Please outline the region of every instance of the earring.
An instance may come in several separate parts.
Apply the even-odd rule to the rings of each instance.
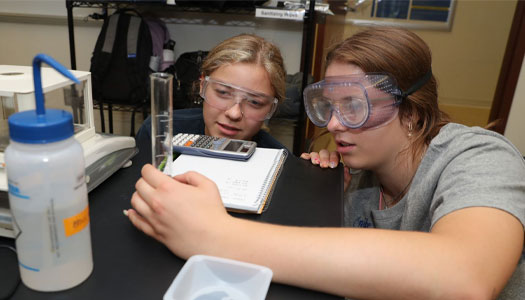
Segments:
[[[408,136],[409,138],[412,137],[413,125],[411,122],[409,123],[408,124]]]

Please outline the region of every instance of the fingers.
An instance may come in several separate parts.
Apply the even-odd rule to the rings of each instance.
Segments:
[[[147,221],[145,218],[144,218],[133,209],[128,209],[127,211],[127,215],[132,224],[147,235],[159,240],[159,237],[153,228]]]
[[[174,176],[173,179],[174,179],[182,183],[197,187],[213,184],[214,184],[210,179],[203,175],[197,172],[191,171],[185,173]]]
[[[300,157],[305,160],[309,160],[315,165],[320,165],[323,169],[328,167],[332,168],[336,168],[340,160],[340,156],[338,152],[334,151],[328,151],[327,149],[323,149],[318,152],[302,153]]]
[[[164,193],[169,193],[169,190],[173,188],[173,184],[178,184],[170,177],[158,170],[149,163],[142,168],[142,176],[135,185],[136,191],[140,197],[149,207],[152,210],[156,213],[161,213],[163,208],[162,199],[165,199],[161,195]],[[148,211],[145,212],[139,211],[146,218],[150,216]]]
[[[323,149],[319,152],[320,160],[320,165],[323,169],[328,167],[332,168],[336,168],[339,163],[340,159],[339,153],[335,151],[329,151],[325,149]]]
[[[339,153],[335,151],[329,151],[327,149],[323,149],[318,152],[319,159],[319,163],[320,167],[324,168],[328,168],[328,167],[332,168],[336,168],[339,163],[340,157],[339,158]]]
[[[320,162],[320,166],[323,168],[326,168],[330,166],[330,158],[331,154],[328,150],[324,149],[323,149],[319,151]],[[338,165],[336,163],[336,165],[334,167]]]
[[[214,202],[224,209],[220,196],[220,194],[217,185],[211,180],[205,176],[197,172],[191,171],[175,176],[174,175],[173,179],[180,184],[184,184],[185,188],[180,190],[180,195],[185,194],[187,191],[189,196],[191,192],[192,197],[198,197],[198,195],[204,193],[206,201],[210,201],[211,199],[215,199]]]
[[[149,203],[147,203],[144,199],[139,193],[138,191],[137,191],[133,193],[131,200],[131,206],[141,215],[149,219],[152,215],[153,211]]]
[[[165,174],[158,170],[150,164],[145,164],[141,171],[142,177],[148,184],[154,188],[156,188],[162,184],[163,182],[171,180],[171,178]]]
[[[135,186],[136,192],[134,193],[138,193],[142,199],[144,199],[148,198],[148,196],[154,193],[155,189],[155,188],[150,185],[142,176],[136,183]]]
[[[340,155],[339,153],[335,151],[331,151],[330,153],[329,160],[329,164],[330,168],[336,168],[339,163],[341,159],[340,160]]]
[[[300,157],[306,160],[310,160],[312,164],[317,165],[321,164],[320,163],[319,153],[317,152],[313,152],[309,153],[303,153]]]

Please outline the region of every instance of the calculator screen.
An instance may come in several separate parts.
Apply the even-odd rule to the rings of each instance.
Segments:
[[[241,141],[230,141],[226,147],[225,146],[224,150],[236,152],[243,144],[243,142]]]

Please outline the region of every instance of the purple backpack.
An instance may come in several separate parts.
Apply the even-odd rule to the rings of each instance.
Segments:
[[[173,49],[175,42],[171,40],[170,35],[165,23],[161,20],[157,18],[146,18],[145,20],[148,26],[151,35],[152,45],[152,59],[150,62],[150,68],[156,72],[165,70],[174,63],[173,55]]]

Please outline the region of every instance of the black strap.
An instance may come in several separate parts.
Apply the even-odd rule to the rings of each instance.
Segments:
[[[138,49],[139,37],[140,29],[144,22],[140,16],[134,16],[130,15],[126,45],[127,43],[127,56],[126,63],[130,71],[136,76],[130,76],[131,83],[134,88],[130,100],[138,103],[144,99],[137,99],[141,93],[141,89],[145,85],[142,85],[139,79],[144,71],[139,69],[137,57],[138,53]]]
[[[130,58],[135,58],[137,54],[138,48],[138,39],[140,26],[143,20],[139,17],[134,16],[130,16],[127,35],[127,57]]]
[[[96,85],[101,88],[105,80],[110,63],[113,58],[113,52],[118,28],[118,24],[120,19],[120,14],[113,14],[105,21],[104,26],[102,30],[105,30],[105,34],[103,44],[100,52],[97,58],[96,66],[96,70],[92,71],[97,75],[93,77],[93,81],[96,81]],[[94,95],[98,98],[102,98],[102,95]],[[101,99],[95,99],[100,101]]]
[[[432,75],[432,71],[431,68],[428,72],[415,83],[405,92],[402,92],[401,96],[403,99],[410,95],[414,92],[421,88],[424,84],[426,84],[429,79],[430,79]]]
[[[117,28],[120,15],[121,14],[114,14],[109,17],[109,18],[107,27],[103,46],[101,51],[107,53],[112,53],[114,48],[115,38],[116,40]]]

